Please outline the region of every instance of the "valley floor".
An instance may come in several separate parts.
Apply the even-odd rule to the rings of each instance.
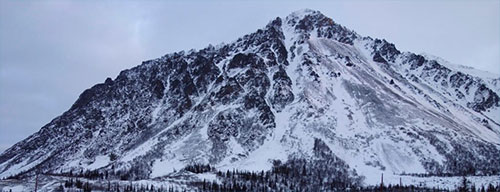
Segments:
[[[38,183],[38,191],[68,191],[84,191],[86,185],[91,187],[91,191],[118,191],[127,191],[131,186],[137,191],[203,191],[200,186],[194,186],[193,183],[200,184],[203,180],[207,181],[208,185],[213,181],[219,183],[222,181],[213,173],[205,173],[195,174],[187,172],[166,177],[148,180],[131,181],[115,180],[89,180],[84,178],[72,177],[48,176],[40,176]],[[401,181],[403,186],[408,186],[412,185],[414,188],[408,188],[396,190],[397,191],[426,191],[426,189],[439,189],[439,191],[454,191],[463,185],[463,177],[426,177],[408,176],[386,175],[384,178],[384,186],[398,186]],[[8,180],[0,180],[0,192],[16,192],[35,191],[35,178],[19,180],[10,179]],[[490,184],[496,187],[496,191],[500,190],[500,175],[494,176],[467,176],[466,178],[468,187],[474,186],[479,191],[483,185],[486,190]],[[376,189],[381,183],[367,186],[367,190],[371,191],[375,190],[379,191],[381,189]],[[65,187],[70,180],[73,182],[72,187]],[[76,184],[78,180],[81,184]]]

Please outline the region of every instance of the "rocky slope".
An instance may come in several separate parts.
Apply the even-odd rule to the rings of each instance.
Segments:
[[[123,175],[131,179],[146,179],[167,175],[189,164],[210,163],[220,169],[266,170],[271,168],[273,160],[285,161],[294,158],[315,158],[315,143],[322,143],[323,149],[347,164],[350,170],[366,177],[366,184],[378,183],[381,172],[390,175],[422,173],[459,175],[463,174],[486,175],[500,173],[500,112],[498,88],[488,80],[447,67],[440,61],[412,53],[400,51],[388,41],[362,36],[338,24],[318,11],[303,10],[295,12],[284,18],[276,18],[264,27],[229,44],[208,47],[201,50],[168,54],[160,58],[147,61],[136,67],[122,71],[115,79],[109,79],[84,91],[70,109],[44,126],[36,133],[0,154],[0,177],[32,175],[36,170],[46,173],[56,173],[85,170],[104,170]]]

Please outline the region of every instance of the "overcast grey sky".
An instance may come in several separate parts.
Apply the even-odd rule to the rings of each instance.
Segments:
[[[104,81],[106,77],[116,77],[119,71],[139,64],[144,60],[156,58],[168,53],[176,51],[202,48],[208,45],[232,41],[243,35],[253,32],[264,26],[272,19],[278,16],[283,17],[296,10],[306,8],[316,9],[337,22],[365,36],[384,38],[394,43],[399,50],[419,53],[424,52],[439,56],[454,63],[466,65],[500,74],[500,1],[354,1],[272,1],[184,1],[180,2],[164,1],[47,1],[0,1],[0,152],[37,131],[44,125],[69,108],[83,90]]]

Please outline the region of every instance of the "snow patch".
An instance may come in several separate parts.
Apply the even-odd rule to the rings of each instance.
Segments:
[[[184,163],[176,159],[165,160],[157,159],[159,160],[155,160],[153,164],[152,169],[151,177],[158,177],[163,176],[168,174],[173,173],[179,170],[184,167]]]
[[[92,164],[87,165],[87,169],[94,170],[105,166],[109,164],[110,163],[110,159],[109,156],[103,155],[99,155],[101,156],[96,156],[94,162],[90,163]]]

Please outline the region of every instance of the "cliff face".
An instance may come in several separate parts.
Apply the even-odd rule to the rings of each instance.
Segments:
[[[353,170],[367,177],[368,182],[378,180],[379,173],[396,174],[404,173],[499,174],[500,167],[500,116],[498,92],[487,80],[448,68],[437,61],[418,55],[397,50],[395,46],[387,41],[360,36],[316,11],[305,10],[295,12],[283,19],[277,18],[264,27],[229,44],[208,47],[201,50],[169,54],[123,71],[113,80],[109,78],[103,83],[84,91],[70,109],[43,127],[36,133],[15,145],[0,155],[0,177],[32,174],[35,169],[50,173],[68,172],[72,170],[111,170],[129,174],[132,179],[151,178],[165,175],[193,163],[210,163],[221,169],[265,170],[271,168],[273,160],[286,160],[292,158],[307,158],[328,153],[330,158],[339,158]]]

